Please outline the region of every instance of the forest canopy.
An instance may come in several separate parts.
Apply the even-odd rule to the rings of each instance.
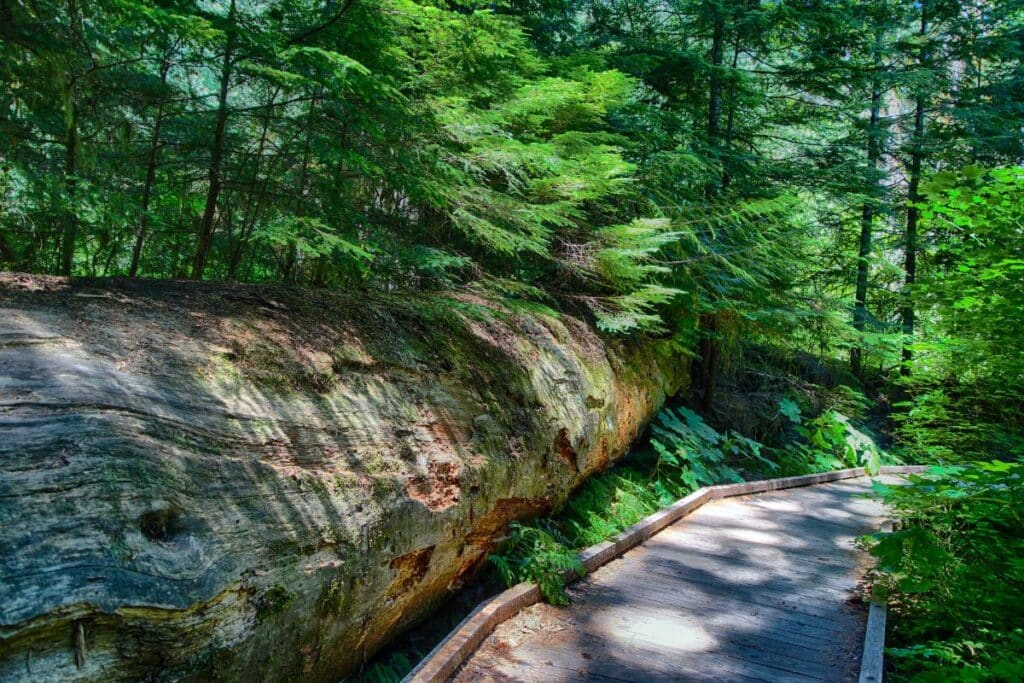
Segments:
[[[915,281],[914,255],[928,251],[930,235],[916,235],[923,176],[965,163],[1010,166],[1021,157],[1020,8],[1013,2],[556,2],[180,1],[0,2],[0,192],[0,262],[8,269],[77,275],[280,281],[347,288],[414,289],[472,288],[589,311],[610,331],[674,328],[722,310],[763,324],[796,322],[809,334],[837,336],[856,353],[895,323],[913,326],[902,284]],[[854,330],[844,325],[852,302]]]

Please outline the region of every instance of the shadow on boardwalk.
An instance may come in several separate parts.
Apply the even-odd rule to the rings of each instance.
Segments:
[[[457,681],[754,681],[857,680],[866,613],[857,589],[867,558],[853,546],[856,536],[877,529],[885,512],[880,504],[861,495],[870,489],[870,480],[863,478],[829,484],[717,501],[703,507],[572,586],[570,607],[534,606],[499,627],[457,675]]]

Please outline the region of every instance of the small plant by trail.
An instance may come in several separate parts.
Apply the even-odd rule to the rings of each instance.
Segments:
[[[876,474],[883,461],[895,463],[895,459],[879,448],[872,437],[854,424],[847,416],[835,410],[828,410],[813,418],[805,420],[798,405],[790,399],[783,399],[780,403],[780,412],[788,421],[797,438],[778,449],[779,477],[820,472],[853,467],[865,467],[870,474]]]
[[[902,524],[898,531],[876,534],[865,539],[879,562],[879,582],[888,587],[894,612],[888,654],[894,659],[897,679],[920,681],[1024,681],[1024,612],[1019,601],[1024,593],[1024,462],[991,461],[952,466],[934,466],[921,476],[911,476],[906,486],[886,486],[876,482],[876,489]]]

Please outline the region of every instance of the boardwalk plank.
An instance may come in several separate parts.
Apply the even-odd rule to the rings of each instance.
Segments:
[[[712,501],[574,585],[570,608],[536,605],[500,626],[457,674],[458,681],[802,681],[854,681],[857,677],[865,613],[847,601],[858,580],[864,558],[854,547],[854,538],[877,528],[884,512],[879,503],[860,496],[871,488],[866,477],[813,486]]]
[[[623,562],[623,570],[630,571],[630,577],[645,585],[622,589],[622,594],[635,595],[646,595],[665,604],[683,607],[719,602],[733,610],[747,608],[751,610],[761,610],[771,614],[773,619],[808,625],[811,629],[842,631],[843,626],[834,624],[835,604],[845,599],[845,594],[836,594],[832,599],[816,597],[812,600],[803,595],[777,590],[767,590],[759,585],[744,585],[736,583],[724,583],[716,577],[707,577],[697,573],[688,573],[684,571],[659,571],[650,567],[632,568]],[[825,605],[833,608],[826,610]]]
[[[755,572],[746,567],[738,569],[727,578],[723,578],[721,572],[727,572],[730,565],[724,562],[710,562],[698,555],[687,555],[676,561],[648,556],[643,560],[643,571],[654,577],[662,577],[667,587],[673,581],[691,583],[721,593],[748,596],[762,595],[764,600],[778,600],[780,595],[799,599],[800,603],[807,606],[806,614],[814,615],[819,603],[824,603],[824,610],[835,601],[844,599],[856,585],[856,580],[850,579],[841,584],[828,582],[826,578],[811,576],[800,577],[769,575],[763,572]]]
[[[746,659],[739,651],[749,650],[754,652],[752,661],[778,668],[797,667],[791,670],[807,675],[823,675],[820,653],[821,640],[795,644],[773,638],[778,632],[748,631],[733,623],[717,625],[710,620],[699,620],[680,613],[667,618],[649,603],[639,601],[634,606],[618,608],[598,615],[591,613],[588,618],[576,624],[586,633],[629,634],[633,642],[640,642],[683,658],[697,654],[722,654],[739,659]],[[662,633],[667,624],[679,635],[675,642],[668,641]],[[684,638],[684,633],[693,634]]]
[[[786,645],[819,649],[825,641],[841,636],[843,631],[832,621],[818,621],[811,623],[801,621],[799,616],[791,617],[791,611],[784,607],[776,608],[750,604],[717,596],[705,601],[669,601],[645,591],[630,591],[630,605],[641,610],[673,609],[677,614],[676,627],[695,629],[700,628],[722,630],[721,623],[736,632],[764,634]],[[588,605],[592,605],[594,610],[630,609],[622,605],[620,597],[604,598],[591,592],[588,596]]]
[[[756,604],[735,599],[724,593],[710,595],[706,593],[694,593],[692,587],[682,587],[674,593],[668,593],[656,587],[652,590],[634,589],[625,597],[621,594],[612,595],[605,604],[597,591],[588,592],[588,605],[592,599],[595,609],[606,609],[629,602],[643,605],[647,608],[668,607],[693,615],[698,621],[711,623],[726,622],[739,629],[739,624],[748,624],[762,631],[769,629],[776,632],[817,639],[841,637],[845,632],[845,625],[834,618],[820,618],[796,612],[784,605]]]
[[[804,548],[788,548],[781,546],[767,546],[751,544],[737,545],[736,539],[717,535],[712,531],[696,536],[679,532],[672,534],[665,532],[664,538],[658,537],[661,542],[658,546],[642,546],[641,549],[651,547],[664,548],[669,551],[684,551],[689,549],[720,555],[740,551],[751,562],[762,563],[777,567],[781,563],[791,563],[795,552],[799,553],[800,565],[788,564],[789,568],[810,572],[831,568],[842,569],[849,568],[851,552],[834,551],[830,553]]]

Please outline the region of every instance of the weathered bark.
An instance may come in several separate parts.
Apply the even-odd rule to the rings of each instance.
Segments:
[[[229,29],[222,64],[218,93],[218,102],[208,175],[208,190],[203,215],[200,222],[197,246],[192,266],[191,279],[202,280],[212,242],[219,195],[223,185],[222,170],[226,141],[226,132],[229,113],[227,103],[231,79],[233,74],[234,60],[236,1],[232,0],[229,8],[228,17]]]
[[[124,280],[109,284],[9,275],[0,277],[0,365],[4,370],[0,450],[0,680],[211,680],[338,680],[461,584],[482,562],[510,520],[548,510],[584,479],[621,455],[665,396],[681,387],[684,367],[651,347],[609,342],[573,318],[518,314],[466,297],[454,308],[442,300],[353,296],[270,288]]]

